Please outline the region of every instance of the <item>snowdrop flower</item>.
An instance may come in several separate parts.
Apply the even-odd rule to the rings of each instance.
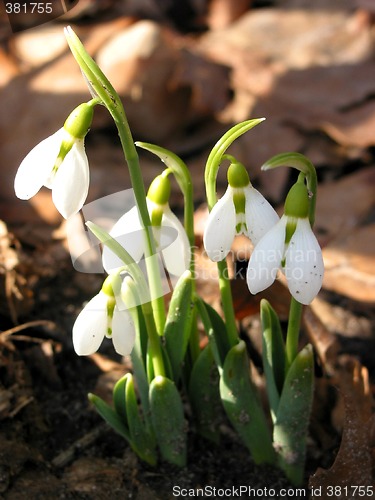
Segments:
[[[93,101],[79,105],[70,115],[62,128],[41,142],[31,150],[21,163],[16,174],[14,185],[16,196],[23,200],[27,200],[34,196],[43,186],[52,189],[52,199],[57,209],[61,214],[66,219],[78,212],[82,207],[86,199],[89,186],[89,168],[84,146],[84,138],[91,124],[93,113]]]
[[[121,279],[117,273],[116,275],[109,275],[104,282],[102,288],[98,294],[90,300],[78,316],[73,327],[73,345],[75,350],[78,355],[90,355],[97,351],[105,337],[112,339],[114,347],[117,353],[121,355],[126,355],[130,353],[133,347],[135,338],[135,327],[130,313],[122,299],[122,296],[126,295],[127,282],[125,278],[121,286]]]
[[[174,276],[181,276],[189,267],[191,255],[190,246],[185,229],[170,208],[168,202],[170,194],[170,181],[166,175],[158,175],[151,184],[146,199],[152,227],[157,246],[157,250],[161,251],[167,271]],[[109,234],[123,246],[135,261],[139,262],[145,253],[143,229],[140,220],[137,207],[135,206],[118,220],[111,230]],[[123,262],[107,247],[103,249],[103,267],[108,272],[123,266]]]
[[[255,245],[260,239],[279,219],[278,215],[268,202],[251,184],[245,167],[240,163],[232,163],[227,171],[228,187],[224,195],[214,206],[209,215],[203,238],[204,247],[210,259],[215,262],[223,260],[229,252],[235,236],[241,234],[246,234]]]
[[[255,294],[270,286],[274,282],[279,268],[284,272],[291,295],[299,302],[306,305],[312,301],[319,291],[322,285],[324,266],[321,249],[311,227],[308,215],[309,203],[307,189],[303,181],[299,180],[289,191],[285,204],[285,211],[279,222],[267,232],[255,247],[250,259],[247,272],[247,282],[250,292]]]

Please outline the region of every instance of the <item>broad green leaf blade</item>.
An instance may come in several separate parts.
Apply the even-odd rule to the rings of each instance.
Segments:
[[[228,340],[226,327],[224,322],[220,315],[208,304],[204,302],[205,309],[206,309],[211,327],[209,331],[208,331],[210,342],[212,346],[214,356],[218,367],[222,368],[228,352],[230,349],[229,341]]]
[[[138,389],[143,410],[143,414],[146,420],[150,418],[149,397],[149,384],[147,376],[146,364],[148,339],[146,324],[141,306],[137,306],[135,314],[133,311],[133,318],[136,331],[135,342],[131,355],[133,370],[137,384]]]
[[[166,322],[164,333],[166,345],[166,349],[172,368],[174,380],[177,382],[180,378],[182,365],[185,355],[189,340],[190,333],[192,325],[192,311],[193,307],[192,298],[193,283],[191,271],[185,271],[178,281],[172,295]]]
[[[278,455],[278,461],[280,468],[284,471],[291,482],[296,485],[300,485],[303,480],[303,476],[306,451],[306,439],[312,404],[314,383],[313,352],[311,345],[307,345],[296,357],[287,374],[280,400],[274,428],[274,445]]]
[[[221,399],[230,421],[250,451],[254,461],[256,464],[267,463],[272,464],[275,460],[275,453],[272,444],[270,429],[268,428],[267,421],[256,391],[251,380],[249,363],[244,342],[242,340],[230,350],[225,360],[223,371],[220,381],[220,389]]]
[[[113,389],[113,400],[115,412],[123,419],[124,424],[128,427],[126,408],[126,386],[129,379],[130,374],[128,373],[122,377],[118,380]]]
[[[219,384],[219,375],[214,360],[210,343],[201,352],[193,367],[190,379],[189,390],[189,399],[192,406],[194,416],[197,421],[198,428],[201,435],[217,443],[219,442],[219,426],[222,414],[222,406],[220,401]]]
[[[145,424],[141,416],[138,408],[138,404],[134,388],[133,378],[130,373],[125,387],[126,395],[126,408],[127,418],[130,436],[133,449],[139,456],[142,459],[151,465],[156,465],[157,460],[156,451],[156,441],[151,429]]]
[[[150,402],[152,421],[155,434],[159,447],[162,458],[172,464],[182,467],[186,465],[187,456],[186,429],[186,424],[181,399],[178,391],[173,381],[165,377],[157,376],[150,385]]]
[[[100,415],[115,431],[123,437],[131,444],[129,430],[123,421],[121,417],[117,414],[113,408],[112,408],[105,402],[99,397],[93,394],[89,394],[88,397],[91,403],[93,404]]]
[[[266,300],[263,298],[260,305],[261,309],[261,319],[263,335],[262,336],[262,352],[263,364],[266,380],[266,385],[272,418],[275,421],[277,409],[279,404],[280,396],[284,380],[285,360],[285,347],[279,320],[274,310]]]

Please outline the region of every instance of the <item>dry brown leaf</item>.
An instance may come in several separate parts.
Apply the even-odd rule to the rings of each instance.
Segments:
[[[310,340],[319,358],[324,371],[328,374],[334,373],[334,366],[336,361],[339,348],[337,337],[330,333],[321,319],[314,311],[315,304],[318,299],[316,299],[313,303],[311,307],[306,307],[303,316],[303,322]]]
[[[359,301],[368,302],[375,302],[375,257],[373,252],[375,237],[375,224],[371,224],[352,231],[350,234],[332,241],[329,245],[323,249],[323,256],[325,264],[325,272],[323,284],[324,288],[344,295]]]
[[[359,498],[358,493],[354,494],[353,486],[372,486],[372,463],[370,439],[370,421],[369,417],[370,395],[363,393],[368,389],[367,370],[351,360],[343,364],[344,368],[337,373],[339,380],[339,388],[343,403],[344,409],[343,433],[340,448],[334,463],[330,469],[326,470],[319,468],[315,474],[310,478],[309,487],[315,489],[317,494],[311,498],[325,497],[331,487],[341,486],[341,494],[335,494],[335,498],[348,498],[352,499]],[[320,496],[317,492],[323,492]]]
[[[373,167],[365,168],[336,180],[319,185],[318,196],[316,211],[316,221],[314,229],[318,233],[321,243],[325,246],[339,235],[344,235],[349,233],[359,226],[370,214],[375,204],[375,168]]]

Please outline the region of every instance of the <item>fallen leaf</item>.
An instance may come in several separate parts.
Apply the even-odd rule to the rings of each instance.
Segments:
[[[372,461],[370,445],[370,420],[364,421],[368,416],[368,411],[364,410],[367,406],[363,406],[363,393],[361,396],[361,388],[366,383],[364,379],[366,370],[354,365],[354,369],[350,375],[355,378],[349,383],[344,384],[343,378],[339,384],[339,389],[344,405],[344,418],[342,439],[340,447],[334,463],[331,468],[327,470],[319,468],[309,481],[309,487],[318,491],[323,491],[323,495],[312,496],[312,498],[325,497],[331,487],[341,487],[340,493],[335,494],[335,498],[346,499],[357,499],[359,493],[354,491],[353,486],[372,486]],[[362,405],[358,401],[358,395],[362,400]],[[345,382],[348,382],[348,377],[345,377]]]

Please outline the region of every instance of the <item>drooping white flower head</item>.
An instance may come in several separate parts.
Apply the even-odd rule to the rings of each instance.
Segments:
[[[73,345],[77,354],[81,356],[92,354],[98,350],[104,338],[104,337],[111,338],[116,352],[121,355],[126,355],[130,353],[133,347],[135,339],[135,329],[132,317],[124,302],[122,300],[122,296],[127,293],[124,289],[127,285],[125,279],[122,284],[118,281],[122,279],[117,275],[110,275],[106,279],[100,292],[89,301],[78,316],[73,327]]]
[[[241,234],[246,234],[255,245],[261,238],[279,219],[278,215],[269,203],[250,183],[245,167],[239,163],[232,163],[228,170],[228,187],[224,195],[214,206],[209,215],[203,238],[204,247],[210,259],[216,262],[223,260],[229,252],[235,236]]]
[[[84,138],[87,133],[93,117],[93,106],[88,103],[83,103],[70,114],[63,127],[40,143],[31,150],[21,163],[16,174],[14,185],[16,196],[23,200],[27,200],[34,196],[43,186],[52,189],[52,198],[57,209],[64,218],[68,218],[76,213],[82,208],[87,196],[89,185],[89,168],[84,146]]]
[[[170,192],[170,183],[168,177],[159,174],[153,181],[148,192],[146,200],[151,222],[152,228],[158,251],[162,253],[166,269],[170,274],[180,277],[189,267],[191,254],[189,241],[185,230],[178,218],[171,210],[168,203]],[[118,220],[111,230],[109,234],[122,245],[136,262],[140,261],[145,254],[144,237],[137,207],[133,207]],[[103,248],[103,267],[108,272],[112,272],[124,264],[107,246]]]
[[[285,274],[291,295],[300,303],[307,305],[315,298],[322,285],[324,266],[321,249],[317,240],[312,230],[308,216],[308,196],[306,187],[303,182],[297,182],[291,189],[287,197],[285,205],[285,212],[278,223],[265,234],[255,247],[250,259],[247,271],[247,282],[250,292],[255,294],[269,287],[275,280],[279,269]]]

